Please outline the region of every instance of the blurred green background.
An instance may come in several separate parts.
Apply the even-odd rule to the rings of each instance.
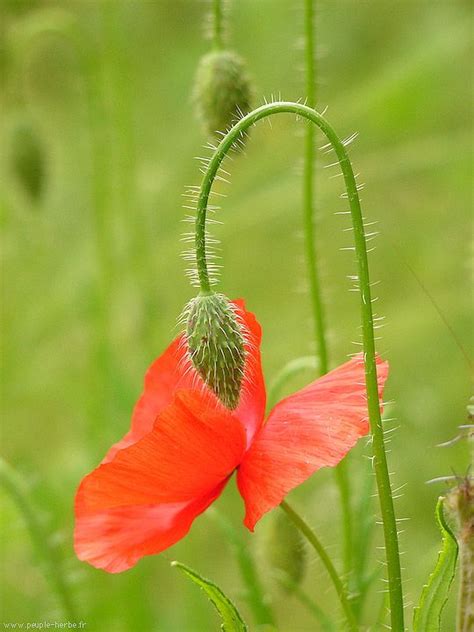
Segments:
[[[210,514],[197,519],[188,537],[163,555],[146,558],[128,573],[112,576],[77,561],[72,550],[72,507],[76,485],[125,431],[147,367],[177,332],[177,317],[193,293],[183,273],[181,236],[184,186],[199,183],[198,163],[206,140],[195,118],[190,93],[198,58],[210,48],[204,34],[206,3],[192,0],[120,1],[1,0],[1,102],[2,352],[3,456],[22,476],[50,545],[61,556],[79,616],[91,631],[195,631],[219,629],[217,619],[206,599],[168,561],[178,558],[217,582],[234,599],[254,630],[231,546]],[[398,427],[391,444],[390,463],[395,487],[406,484],[397,503],[398,516],[408,517],[401,539],[407,603],[415,603],[436,557],[440,539],[432,514],[443,485],[425,485],[428,478],[467,471],[468,457],[464,442],[443,450],[435,445],[453,437],[464,420],[470,391],[469,370],[453,336],[422,287],[429,292],[462,345],[470,349],[470,227],[472,148],[471,2],[461,0],[377,2],[322,0],[318,5],[318,110],[329,106],[327,116],[342,137],[360,132],[350,151],[355,170],[367,185],[361,196],[365,215],[381,231],[371,258],[372,279],[379,281],[377,311],[388,318],[377,347],[391,363],[388,415]],[[215,231],[222,243],[222,290],[231,297],[244,296],[264,327],[263,360],[267,381],[289,360],[313,352],[301,233],[301,162],[304,125],[286,115],[253,129],[246,153],[229,163],[233,181],[219,218],[226,223]],[[256,105],[281,93],[286,100],[304,97],[301,42],[303,12],[301,0],[234,0],[229,14],[231,46],[246,59],[255,83]],[[329,178],[337,171],[321,168],[333,158],[319,154],[317,200],[321,216],[317,232],[330,334],[331,365],[343,362],[359,338],[357,297],[345,276],[356,272],[352,253],[339,249],[351,244],[347,217],[333,214],[345,209],[341,178]],[[2,493],[2,621],[64,620],[16,505]],[[244,508],[233,483],[218,502],[254,552],[282,632],[317,630],[317,623],[295,598],[278,594],[262,557],[262,545],[273,516],[265,517],[252,537],[241,524]],[[339,505],[332,472],[322,471],[291,495],[292,501],[315,527],[337,563],[341,560]],[[331,612],[339,613],[333,590],[318,559],[311,554],[304,588]],[[14,162],[33,131],[42,171],[26,190]],[[349,457],[354,504],[359,494],[364,442]],[[368,625],[381,605],[383,582],[376,580],[364,617]],[[444,631],[454,630],[454,601],[452,597],[444,618]],[[287,387],[291,391],[311,379],[309,372]],[[370,566],[377,568],[375,547]]]

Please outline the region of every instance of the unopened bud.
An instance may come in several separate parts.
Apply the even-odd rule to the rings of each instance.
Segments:
[[[206,131],[210,134],[215,134],[219,131],[224,131],[233,124],[239,115],[249,113],[252,92],[250,79],[247,72],[244,61],[234,52],[223,50],[210,52],[201,58],[196,75],[193,98],[197,109]]]
[[[15,126],[12,133],[11,146],[11,159],[12,171],[25,191],[33,201],[38,201],[41,197],[44,188],[45,174],[44,157],[42,147],[38,137],[31,125],[25,122],[21,122]]]
[[[305,542],[300,532],[296,527],[283,512],[277,512],[273,517],[273,523],[270,527],[266,544],[266,549],[265,553],[269,564],[277,573],[277,577],[282,577],[279,583],[286,591],[291,592],[300,583],[304,576],[307,560]]]
[[[191,360],[197,371],[204,381],[226,407],[230,409],[236,409],[239,401],[244,373],[245,359],[243,324],[239,322],[234,306],[223,294],[212,293],[208,295],[200,295],[191,301],[187,309],[186,334]]]

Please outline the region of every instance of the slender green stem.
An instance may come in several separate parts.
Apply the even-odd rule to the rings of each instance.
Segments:
[[[63,572],[62,563],[57,553],[52,547],[47,534],[37,517],[37,513],[30,500],[23,481],[16,471],[2,459],[0,459],[0,483],[15,503],[23,517],[38,557],[42,560],[46,576],[56,594],[65,616],[72,622],[77,620],[68,584]]]
[[[309,279],[311,303],[313,317],[314,335],[317,345],[319,360],[319,370],[321,375],[328,373],[328,358],[324,309],[322,301],[318,267],[317,251],[314,232],[316,216],[314,206],[315,174],[314,170],[315,154],[314,148],[315,138],[315,126],[309,122],[306,127],[303,185],[303,218],[307,271]],[[314,14],[314,0],[305,0],[305,50],[306,72],[306,95],[308,107],[314,108],[316,99],[315,72]]]
[[[213,45],[216,50],[220,50],[223,48],[224,32],[224,20],[222,0],[212,0],[212,27]]]
[[[317,216],[314,201],[316,178],[314,166],[315,160],[315,127],[309,120],[306,127],[303,187],[303,219],[307,268],[309,280],[311,304],[313,318],[314,336],[317,346],[317,351],[319,358],[319,372],[322,376],[328,372],[329,366],[324,308],[321,289],[315,231]],[[343,460],[335,469],[335,477],[339,492],[341,503],[343,531],[343,550],[344,568],[346,575],[350,572],[352,564],[352,515],[350,503],[350,485],[347,470],[347,460]],[[314,109],[316,102],[315,7],[315,0],[304,0],[305,8],[305,55],[306,77],[306,97],[308,106]]]
[[[221,141],[210,161],[203,178],[197,207],[195,244],[198,277],[202,291],[207,292],[211,291],[206,258],[206,217],[208,201],[212,185],[223,159],[240,136],[254,124],[265,117],[281,113],[293,113],[312,122],[320,128],[333,147],[343,174],[351,213],[359,282],[366,386],[369,417],[372,439],[373,460],[383,524],[387,562],[388,586],[390,595],[392,630],[396,632],[402,632],[404,628],[403,599],[397,527],[385,449],[378,390],[372,303],[366,243],[363,220],[355,178],[350,161],[344,146],[329,123],[316,111],[300,103],[286,102],[277,102],[264,105],[254,110],[237,122]]]
[[[292,592],[299,601],[312,613],[324,632],[335,632],[335,628],[332,621],[320,606],[308,596],[298,583],[291,579],[287,573],[281,571],[280,573],[276,573],[276,578],[283,588]]]
[[[295,511],[286,501],[283,501],[280,506],[297,528],[298,528],[318,554],[328,573],[335,588],[346,616],[348,625],[351,630],[357,632],[358,628],[352,610],[350,606],[345,588],[333,564],[326,551],[314,532],[309,526]]]

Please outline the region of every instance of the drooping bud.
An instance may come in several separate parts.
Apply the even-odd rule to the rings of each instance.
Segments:
[[[226,407],[234,410],[238,405],[243,381],[245,361],[244,336],[244,325],[239,321],[234,305],[222,294],[213,293],[206,295],[199,295],[190,302],[186,311],[186,334],[191,360],[197,371],[204,381]]]
[[[251,83],[243,59],[232,51],[224,50],[217,50],[209,53],[201,58],[196,74],[193,98],[200,118],[206,131],[212,135],[219,131],[225,131],[235,120],[239,115],[249,113],[252,95]]]
[[[288,592],[292,592],[296,586],[300,583],[304,576],[307,560],[305,542],[300,532],[283,512],[275,512],[265,544],[265,555],[269,564],[276,572],[279,585]]]
[[[31,199],[36,202],[40,199],[43,192],[45,179],[45,170],[43,150],[38,137],[31,125],[26,122],[19,122],[13,130],[11,141],[11,163],[13,172],[22,187]]]

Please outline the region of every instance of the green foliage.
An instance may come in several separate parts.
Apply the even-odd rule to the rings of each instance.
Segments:
[[[221,627],[224,632],[247,632],[248,628],[234,605],[227,596],[223,593],[221,589],[209,580],[202,577],[196,571],[181,563],[174,561],[171,565],[178,568],[197,585],[203,590],[216,609],[222,621]]]
[[[226,130],[239,115],[247,113],[250,109],[252,94],[251,83],[243,59],[232,51],[221,50],[210,52],[201,58],[196,74],[193,97],[199,117],[206,131],[211,135],[217,132]]]
[[[447,523],[444,516],[444,497],[439,497],[436,509],[436,517],[442,536],[442,548],[440,552],[434,569],[429,578],[428,582],[423,589],[418,607],[414,610],[414,632],[440,632],[441,616],[447,600],[450,588],[454,578],[458,553],[458,546],[455,537]]]

